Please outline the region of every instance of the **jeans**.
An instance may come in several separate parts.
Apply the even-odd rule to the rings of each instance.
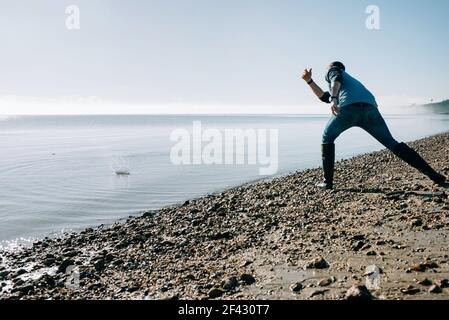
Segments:
[[[349,128],[356,126],[361,128],[367,132],[383,145],[390,150],[393,150],[398,143],[392,136],[381,114],[376,106],[365,104],[355,104],[341,107],[338,116],[333,116],[328,123],[324,131],[322,139],[322,144],[333,144],[337,137]]]

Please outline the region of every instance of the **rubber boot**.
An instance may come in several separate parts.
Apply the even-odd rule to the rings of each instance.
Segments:
[[[322,158],[324,178],[324,182],[317,184],[317,188],[318,187],[325,189],[332,189],[333,187],[334,168],[335,156],[335,144],[322,144],[321,147]]]
[[[436,172],[417,152],[404,143],[400,143],[395,146],[392,152],[401,159],[422,173],[428,177],[437,184],[441,185],[445,185],[446,177]]]

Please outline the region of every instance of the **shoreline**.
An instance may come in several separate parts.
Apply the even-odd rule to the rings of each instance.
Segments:
[[[336,190],[322,192],[313,185],[321,179],[321,168],[308,169],[272,178],[253,181],[180,204],[146,212],[142,215],[114,223],[69,234],[61,238],[44,239],[18,252],[4,252],[0,268],[1,299],[298,299],[344,299],[352,286],[366,284],[367,268],[376,265],[380,271],[380,289],[370,288],[369,294],[378,299],[449,299],[449,257],[447,253],[447,232],[449,228],[449,189],[435,186],[427,178],[386,151],[382,150],[339,161],[336,165]],[[414,141],[410,143],[438,170],[449,176],[449,132]],[[66,282],[73,275],[80,276],[75,288]],[[76,273],[65,274],[67,266],[76,266]],[[364,296],[362,291],[352,295]]]

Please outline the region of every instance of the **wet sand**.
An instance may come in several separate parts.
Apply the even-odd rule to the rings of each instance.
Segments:
[[[294,173],[280,178],[252,183],[155,211],[111,225],[91,228],[56,239],[45,239],[24,250],[3,253],[0,270],[1,299],[303,299],[449,299],[449,208],[448,189],[434,185],[430,180],[392,155],[389,151],[384,150],[341,161],[336,164],[336,190],[322,191],[313,186],[321,179],[321,170],[317,168]],[[449,132],[410,143],[435,169],[449,176]]]

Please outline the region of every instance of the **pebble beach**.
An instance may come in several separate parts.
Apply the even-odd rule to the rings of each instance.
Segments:
[[[144,212],[139,216],[65,235],[59,238],[46,238],[18,251],[1,253],[0,270],[1,299],[289,299],[449,299],[449,189],[436,185],[385,149],[336,162],[335,190],[323,191],[314,186],[322,177],[321,168],[304,170],[273,179],[254,182],[157,210]],[[449,132],[409,143],[438,171],[449,176]],[[376,273],[373,286],[373,269]]]

